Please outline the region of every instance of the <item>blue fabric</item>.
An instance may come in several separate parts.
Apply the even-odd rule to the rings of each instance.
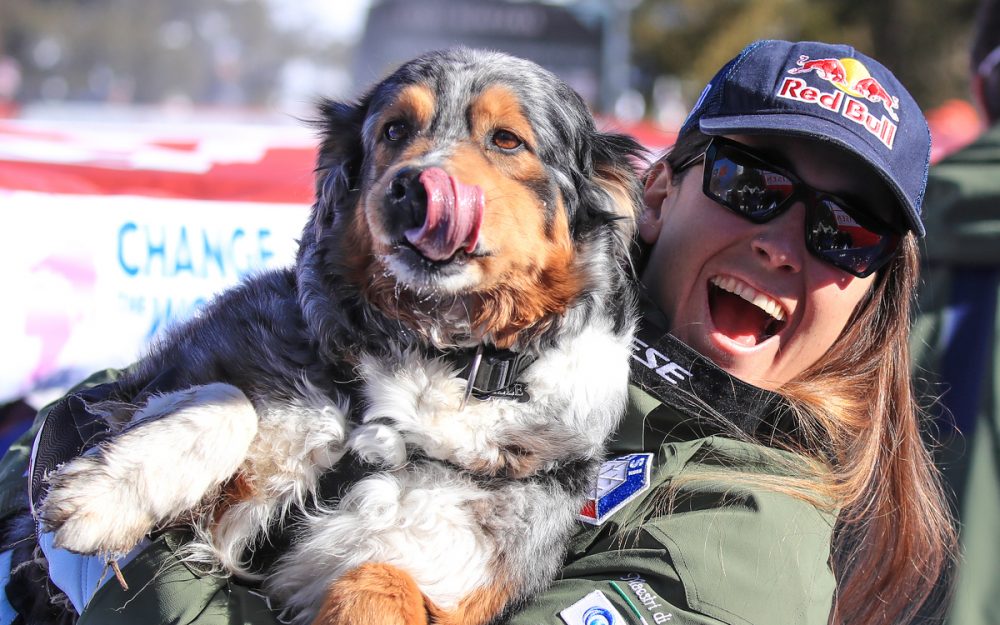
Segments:
[[[100,556],[76,554],[53,546],[53,533],[40,533],[38,538],[40,546],[45,554],[49,569],[49,576],[52,582],[66,594],[78,614],[82,613],[98,590],[110,580],[115,579],[105,558]],[[149,539],[143,539],[130,553],[117,560],[119,567],[123,568],[149,545]]]
[[[7,598],[6,593],[1,591],[6,585],[10,576],[12,554],[11,550],[0,552],[0,625],[9,625],[13,622],[17,615]]]
[[[994,267],[978,268],[966,267],[955,271],[952,280],[950,300],[945,316],[942,336],[943,352],[940,368],[941,378],[945,391],[941,401],[952,415],[958,430],[968,437],[973,433],[986,375],[997,309],[998,287],[1000,283],[1000,270]]]

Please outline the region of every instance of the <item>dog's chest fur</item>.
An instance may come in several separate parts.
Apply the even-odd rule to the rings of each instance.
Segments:
[[[408,571],[434,603],[447,609],[492,578],[495,561],[486,555],[538,553],[535,548],[509,548],[512,541],[538,539],[537,550],[562,543],[599,459],[603,443],[620,416],[627,377],[628,337],[614,330],[612,320],[592,322],[544,347],[520,379],[531,398],[526,402],[505,398],[465,399],[467,380],[459,375],[461,366],[449,355],[382,336],[379,344],[354,345],[336,363],[312,349],[299,316],[294,279],[281,271],[259,277],[223,297],[198,323],[197,334],[215,336],[211,342],[187,340],[183,330],[148,364],[156,371],[171,363],[188,372],[187,385],[226,382],[244,390],[261,419],[239,475],[253,476],[253,483],[238,483],[228,508],[212,511],[218,521],[192,549],[192,558],[209,563],[220,560],[228,570],[251,572],[245,551],[279,504],[323,512],[306,515],[302,541],[271,571],[266,588],[298,614],[310,614],[334,579],[368,561],[385,561]],[[365,475],[352,484],[339,484],[335,502],[309,502],[324,472],[342,462],[347,453],[368,467]],[[540,588],[553,572],[526,557],[516,568],[534,580],[526,588]],[[228,454],[216,451],[182,460],[193,467],[205,466]],[[536,529],[529,537],[520,531],[528,518]],[[441,577],[442,570],[464,574]]]

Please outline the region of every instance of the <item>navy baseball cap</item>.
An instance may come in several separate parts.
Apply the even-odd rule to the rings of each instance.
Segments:
[[[765,40],[749,45],[721,69],[705,88],[680,131],[681,135],[695,127],[707,135],[734,134],[774,134],[807,137],[832,143],[860,157],[883,179],[898,199],[907,226],[920,236],[926,235],[920,213],[929,168],[930,136],[925,117],[912,97],[890,71],[876,61],[849,46],[812,42]]]

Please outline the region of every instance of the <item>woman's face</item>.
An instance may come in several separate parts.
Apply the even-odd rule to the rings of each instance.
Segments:
[[[858,278],[812,255],[807,249],[804,236],[805,207],[797,203],[768,223],[755,224],[718,204],[702,193],[703,162],[685,171],[679,185],[673,185],[670,167],[663,161],[652,169],[644,191],[645,208],[639,223],[640,237],[653,248],[641,280],[667,317],[672,334],[738,378],[773,391],[811,366],[831,347],[876,277]],[[891,222],[890,208],[896,204],[883,183],[854,157],[834,147],[809,140],[769,136],[732,136],[770,162],[792,172],[813,188],[840,196],[864,198],[866,205],[882,212],[879,216]]]

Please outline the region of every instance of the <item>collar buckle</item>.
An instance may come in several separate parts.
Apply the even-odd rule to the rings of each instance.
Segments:
[[[510,399],[526,403],[530,398],[527,391],[527,385],[517,381],[517,377],[532,363],[536,360],[535,356],[524,353],[517,353],[506,350],[488,349],[479,344],[470,362],[463,369],[461,375],[468,380],[462,403],[463,409],[470,395],[482,400],[494,397]]]

